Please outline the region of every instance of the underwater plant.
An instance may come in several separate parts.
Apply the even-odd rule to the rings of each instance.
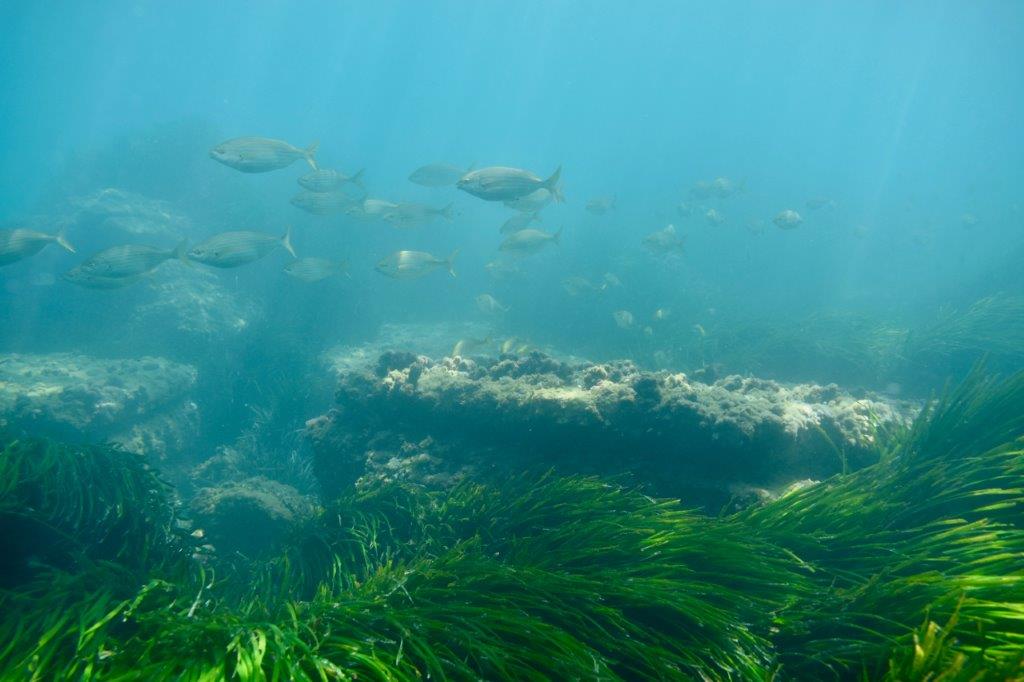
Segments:
[[[61,529],[82,529],[82,543],[62,546],[56,562],[25,559],[32,571],[0,589],[0,670],[4,679],[218,680],[621,679],[779,680],[784,679],[989,680],[1020,678],[1024,637],[1024,374],[997,381],[977,372],[924,411],[913,427],[893,437],[881,462],[737,513],[713,519],[622,484],[593,477],[525,474],[497,485],[467,481],[444,491],[391,483],[347,492],[294,530],[283,553],[270,561],[198,551],[180,534],[166,490],[142,464],[107,446],[78,447],[38,441],[9,441],[2,452],[4,522],[18,515]],[[56,492],[68,490],[70,471],[81,489],[107,476],[109,485],[61,507]],[[26,504],[31,489],[37,496],[49,504]]]
[[[931,380],[936,376],[963,376],[979,361],[984,358],[987,365],[997,371],[1012,372],[1024,368],[1024,296],[1000,293],[976,301],[964,309],[948,308],[942,309],[931,323],[912,330],[908,335],[901,351],[906,363],[905,372]]]
[[[787,671],[814,676],[861,667],[878,672],[891,645],[909,642],[913,626],[926,616],[951,619],[951,633],[962,652],[979,655],[997,668],[1019,658],[1024,642],[1024,425],[1024,372],[1002,381],[985,378],[978,369],[958,387],[930,406],[906,433],[894,439],[881,463],[802,490],[768,505],[743,511],[731,520],[745,524],[773,543],[788,549],[813,568],[820,590],[810,602],[794,605],[776,640]]]

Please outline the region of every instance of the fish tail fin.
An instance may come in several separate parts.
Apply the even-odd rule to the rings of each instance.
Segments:
[[[544,181],[543,186],[551,192],[556,202],[564,202],[564,196],[559,185],[560,176],[562,168],[561,164],[548,179]]]
[[[294,257],[296,258],[298,257],[295,251],[291,242],[292,229],[290,225],[286,228],[286,233],[282,236],[281,241],[282,246]]]
[[[66,240],[66,231],[62,227],[54,237],[56,243],[70,253],[75,253],[76,249]]]
[[[552,236],[552,239],[556,245],[560,245],[560,239],[564,228],[560,227]]]
[[[439,215],[449,222],[453,220],[454,216],[453,209],[453,203],[450,203],[438,211],[438,215]]]
[[[459,249],[455,249],[448,257],[445,261],[448,273],[453,277],[457,277],[454,267],[454,261],[459,252]]]
[[[320,141],[315,141],[304,150],[304,155],[307,162],[313,170],[319,170],[319,168],[315,157]]]
[[[350,183],[351,182],[361,189],[365,189],[363,182],[363,174],[365,170],[364,168],[360,168],[350,179]]]
[[[194,267],[188,256],[187,245],[189,240],[185,239],[182,239],[176,246],[172,252],[172,257],[177,259],[182,263],[190,267]]]

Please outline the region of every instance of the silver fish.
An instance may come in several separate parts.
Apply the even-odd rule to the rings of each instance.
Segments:
[[[530,228],[510,234],[500,245],[499,250],[518,254],[527,255],[537,253],[550,243],[558,245],[560,241],[561,229],[553,234]]]
[[[603,215],[610,211],[615,209],[616,205],[616,199],[613,195],[612,197],[597,197],[588,201],[585,207],[588,212],[597,215]]]
[[[357,203],[355,199],[343,193],[334,191],[328,192],[307,191],[300,192],[291,198],[290,203],[298,208],[315,215],[329,215],[342,212]]]
[[[725,223],[725,219],[720,212],[713,208],[712,208],[705,212],[705,218],[710,225],[717,226]]]
[[[347,261],[336,261],[314,257],[308,257],[292,261],[285,266],[284,271],[289,275],[305,282],[317,282],[336,275],[348,275],[348,266]]]
[[[380,215],[385,220],[397,227],[408,227],[429,222],[436,217],[441,217],[450,223],[453,219],[453,205],[449,204],[442,208],[437,209],[420,203],[407,202],[398,204],[390,208],[385,209]]]
[[[503,305],[493,296],[489,294],[481,294],[476,297],[475,301],[478,309],[485,314],[492,315],[498,313],[508,312],[509,308]]]
[[[745,180],[737,183],[726,177],[718,177],[711,181],[699,181],[690,191],[691,198],[700,199],[706,199],[714,197],[724,199],[729,198],[734,195],[745,190]]]
[[[449,164],[428,164],[417,169],[408,177],[409,181],[427,187],[437,187],[455,185],[468,171]]]
[[[350,176],[333,169],[318,169],[313,170],[298,178],[298,182],[303,188],[313,192],[330,192],[340,189],[344,184],[349,183],[363,189],[362,178],[364,168]]]
[[[632,327],[634,323],[634,317],[632,313],[626,310],[618,310],[613,313],[613,318],[617,326],[623,329],[628,329]]]
[[[150,275],[146,273],[123,277],[111,277],[93,274],[83,270],[79,267],[75,267],[62,275],[62,279],[69,282],[85,288],[103,290],[119,289],[135,284]]]
[[[539,189],[548,189],[556,201],[561,201],[562,197],[558,186],[561,170],[561,166],[548,178],[544,180],[529,172],[521,169],[505,167],[490,167],[468,172],[455,185],[460,189],[479,198],[489,201],[512,201],[523,198]]]
[[[536,213],[554,201],[556,196],[546,188],[541,188],[519,199],[504,202],[505,207],[524,212]]]
[[[188,258],[214,267],[227,268],[235,267],[259,260],[278,247],[286,249],[293,257],[297,257],[291,243],[291,229],[290,226],[283,236],[277,237],[263,233],[248,231],[236,231],[220,233],[209,238],[189,251]]]
[[[382,274],[397,279],[412,279],[421,277],[443,266],[453,278],[457,275],[454,270],[454,260],[458,253],[458,249],[454,251],[445,259],[440,259],[430,253],[404,250],[396,252],[384,258],[376,264],[375,269]]]
[[[648,235],[642,240],[645,247],[655,253],[664,255],[671,254],[679,254],[683,253],[685,240],[677,235],[674,225],[671,224],[661,230],[655,232]]]
[[[452,349],[451,356],[460,356],[466,353],[474,351],[487,346],[493,342],[490,336],[483,339],[477,339],[469,338],[459,340]]]
[[[540,222],[541,218],[538,211],[533,213],[518,213],[507,219],[500,229],[500,234],[510,234],[526,228],[534,222]]]
[[[53,235],[32,230],[19,228],[11,230],[0,230],[0,266],[4,266],[34,255],[51,243],[56,243],[70,253],[75,253],[75,249],[65,238],[63,231]]]
[[[347,214],[360,219],[368,219],[381,218],[386,212],[391,211],[397,208],[398,204],[388,201],[379,199],[367,198],[360,202],[358,202],[346,209]]]
[[[500,259],[486,263],[485,268],[490,275],[497,279],[504,279],[521,274],[518,265]]]
[[[837,207],[837,202],[831,198],[823,197],[815,197],[806,201],[805,204],[809,210],[830,209]]]
[[[604,291],[608,286],[605,284],[598,286],[586,278],[578,276],[573,276],[562,280],[562,289],[570,296],[575,297],[587,293],[596,293]]]
[[[795,210],[787,209],[777,214],[772,222],[780,229],[796,229],[803,221],[802,217]]]
[[[125,245],[110,247],[92,256],[75,269],[95,277],[112,278],[132,277],[150,272],[166,261],[173,258],[187,263],[186,241],[181,241],[172,251],[144,245]]]
[[[285,168],[298,159],[304,159],[315,171],[318,167],[314,157],[319,143],[315,142],[305,149],[298,148],[284,141],[260,137],[241,137],[224,142],[212,148],[209,153],[211,158],[225,165],[246,173],[260,173]]]

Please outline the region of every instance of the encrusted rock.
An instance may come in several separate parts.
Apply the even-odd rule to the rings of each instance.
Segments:
[[[195,436],[198,425],[197,407],[187,399],[198,374],[193,367],[157,357],[130,359],[103,359],[72,353],[47,354],[0,354],[0,423],[38,433],[76,440],[116,440],[132,451],[162,458],[187,446]]]
[[[682,374],[642,371],[631,362],[572,364],[535,352],[522,356],[502,356],[490,362],[445,358],[436,361],[410,354],[390,353],[381,359],[376,371],[352,371],[341,374],[335,410],[310,424],[316,474],[328,497],[361,478],[423,477],[435,482],[466,475],[555,467],[562,471],[613,474],[629,472],[661,494],[682,496],[687,502],[712,506],[725,503],[737,489],[779,490],[794,480],[823,477],[869,463],[875,457],[874,440],[878,426],[907,421],[915,408],[874,397],[852,397],[835,386],[795,385],[732,375],[708,384],[695,381]]]
[[[314,504],[291,486],[262,477],[255,477],[211,487],[201,488],[192,499],[191,504],[195,525],[203,530],[212,545],[221,553],[239,552],[248,556],[264,555],[274,550],[293,526],[312,516],[316,510]]]

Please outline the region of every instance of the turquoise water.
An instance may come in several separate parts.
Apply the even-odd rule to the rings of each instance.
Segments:
[[[39,661],[77,680],[80,664],[150,680],[209,667],[211,678],[259,679],[271,664],[312,665],[312,649],[348,671],[367,670],[361,646],[412,677],[447,671],[456,679],[485,676],[496,651],[519,652],[542,668],[549,654],[479,638],[473,616],[452,620],[475,645],[416,662],[451,633],[418,632],[429,648],[412,653],[389,614],[420,609],[423,596],[379,608],[387,627],[359,629],[371,601],[379,606],[424,575],[437,613],[449,615],[446,590],[459,582],[431,568],[452,558],[466,604],[493,596],[471,582],[561,556],[566,565],[496,586],[509,615],[540,607],[542,624],[567,615],[527,591],[581,608],[560,624],[581,643],[576,664],[638,680],[675,673],[708,679],[843,678],[883,671],[924,618],[950,623],[967,568],[981,576],[958,635],[969,649],[983,621],[1013,655],[1017,575],[1004,565],[1023,546],[1016,516],[1021,375],[997,389],[980,377],[1024,370],[1024,138],[1024,4],[1013,2],[118,2],[12,2],[0,3],[0,463],[0,538],[11,540],[0,566],[0,606],[33,617],[0,619],[13,644],[0,656],[0,679],[22,679]],[[265,633],[273,622],[318,641],[305,653],[274,640],[262,668],[234,656],[240,632]],[[710,648],[689,625],[694,591],[740,604]],[[902,435],[927,400],[982,365],[935,427]],[[665,517],[679,544],[650,569],[639,556],[655,545],[651,519]],[[615,627],[652,620],[634,669]],[[320,168],[360,179],[311,196],[308,157]],[[807,523],[787,534],[789,491],[806,488]],[[511,206],[541,185],[562,197],[529,213]],[[447,164],[448,179],[429,187],[411,177],[428,164]],[[988,529],[978,518],[1003,532],[959,540],[935,528]],[[665,642],[681,645],[683,668],[661,667]],[[679,515],[648,493],[721,518]],[[549,470],[609,477],[591,480],[528,477]],[[57,613],[93,634],[49,629]],[[918,498],[946,497],[914,518]],[[409,512],[410,532],[382,520]],[[847,524],[864,507],[863,539]],[[240,172],[272,149],[277,161]],[[504,179],[490,197],[478,177]],[[909,518],[890,528],[890,502]],[[608,479],[640,488],[626,499]],[[350,500],[356,485],[385,492]],[[618,520],[625,501],[644,512]],[[679,581],[680,564],[704,577]],[[825,553],[820,538],[844,537]],[[464,477],[485,487],[451,487]]]
[[[492,259],[506,211],[453,190],[427,190],[405,180],[414,168],[432,162],[523,167],[545,177],[561,163],[567,201],[544,214],[546,228],[565,227],[563,247],[501,293],[517,326],[567,345],[599,336],[620,353],[630,350],[606,316],[549,293],[567,276],[594,277],[614,269],[627,285],[612,309],[635,309],[637,319],[660,307],[674,307],[707,327],[706,312],[791,314],[841,306],[917,312],[940,303],[989,293],[988,277],[1020,252],[1019,187],[1024,152],[1018,119],[1023,87],[1013,66],[1021,62],[1021,8],[1016,3],[805,4],[713,3],[521,3],[513,6],[389,2],[366,6],[333,3],[179,4],[117,2],[99,6],[71,3],[58,10],[33,3],[5,3],[2,56],[4,115],[0,180],[5,225],[31,215],[50,215],[65,198],[110,185],[171,202],[195,215],[191,239],[244,221],[224,211],[245,202],[258,228],[277,232],[294,222],[299,255],[331,249],[350,258],[354,284],[335,302],[378,320],[472,314],[475,293],[496,288],[481,266]],[[315,219],[287,204],[301,167],[244,177],[212,162],[204,152],[219,140],[261,134],[304,146],[319,139],[321,163],[352,172],[365,166],[369,196],[456,206],[458,220],[407,231],[356,228],[343,219]],[[461,252],[458,283],[432,277],[401,288],[379,280],[368,266],[397,248]],[[670,222],[687,234],[688,252],[676,268],[649,262],[638,239]],[[745,183],[745,191],[727,200],[695,201],[691,218],[675,210],[695,183],[719,177]],[[71,266],[75,258],[48,259],[3,270],[5,281],[38,269]],[[599,217],[582,210],[589,197],[615,195],[617,210]],[[770,219],[790,207],[806,220],[793,232],[777,231]],[[277,269],[264,262],[254,280],[276,294]],[[22,332],[43,343],[48,332],[39,319]],[[700,216],[715,207],[727,222],[713,227]],[[805,203],[816,198],[836,203],[814,212]],[[573,331],[553,328],[568,315]]]

